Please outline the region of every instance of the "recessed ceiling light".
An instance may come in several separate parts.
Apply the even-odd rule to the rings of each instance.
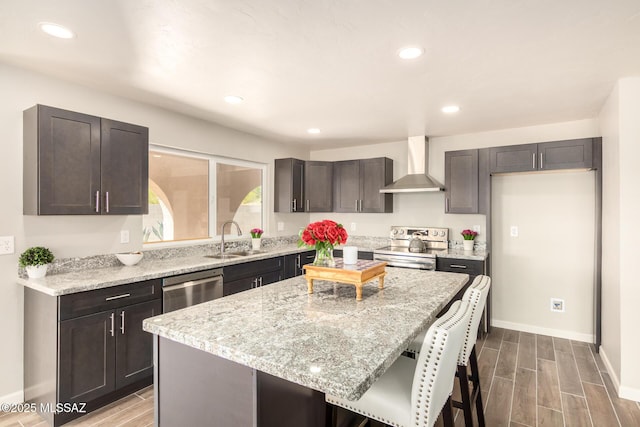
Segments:
[[[450,105],[442,108],[441,111],[444,113],[449,113],[447,114],[459,112],[458,111],[460,110],[460,107],[456,105]]]
[[[310,134],[318,134],[320,133],[320,129],[316,128],[310,128],[306,131]]]
[[[400,49],[398,53],[399,57],[403,59],[414,59],[419,57],[424,53],[424,49],[420,47],[407,47]]]
[[[227,103],[234,104],[239,104],[243,102],[244,100],[242,97],[238,96],[231,95],[229,96],[225,96],[224,99]]]
[[[39,23],[39,26],[42,31],[54,37],[65,39],[70,39],[75,37],[74,32],[68,28],[58,24],[45,22]]]

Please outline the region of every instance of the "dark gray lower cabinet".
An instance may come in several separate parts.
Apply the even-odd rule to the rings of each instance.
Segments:
[[[24,332],[24,374],[25,402],[53,405],[57,403],[86,403],[85,410],[89,412],[124,396],[153,382],[153,336],[143,331],[141,320],[161,314],[161,286],[159,278],[148,281],[55,297],[25,287]],[[42,412],[42,416],[51,425],[57,426],[85,414],[78,412]]]
[[[223,267],[223,295],[226,296],[283,280],[284,276],[283,271],[283,257],[276,257],[262,260],[232,265]]]
[[[285,255],[284,258],[284,279],[295,277],[303,274],[303,270],[302,267],[313,262],[315,257],[315,250],[311,250],[309,251],[301,252],[301,253]]]

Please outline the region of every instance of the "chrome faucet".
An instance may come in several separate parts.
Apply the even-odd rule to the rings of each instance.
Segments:
[[[228,221],[224,223],[223,223],[221,227],[220,234],[221,232],[221,246],[220,253],[224,255],[225,245],[225,233],[224,235],[225,226],[229,224],[233,224],[236,226],[237,230],[237,234],[238,236],[242,236],[242,232],[237,222],[233,221]]]

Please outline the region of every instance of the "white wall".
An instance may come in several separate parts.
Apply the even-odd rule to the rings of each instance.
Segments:
[[[619,148],[620,140],[620,106],[619,87],[617,84],[604,106],[599,116],[603,143],[603,202],[602,225],[603,230],[602,247],[602,338],[601,351],[603,356],[609,364],[609,370],[615,383],[619,384],[621,368],[621,320],[620,311],[621,307],[620,290],[620,152]]]
[[[275,215],[272,207],[273,159],[281,157],[306,158],[308,150],[277,143],[210,123],[100,92],[20,69],[0,64],[0,157],[2,164],[0,170],[0,236],[15,236],[16,254],[0,256],[0,328],[4,350],[0,352],[0,401],[20,400],[22,396],[22,322],[23,310],[22,287],[15,284],[18,255],[26,248],[37,244],[50,247],[57,257],[76,257],[141,249],[142,220],[140,216],[95,217],[91,216],[22,216],[22,111],[38,103],[148,126],[152,143],[265,163],[269,165],[266,197],[268,217],[267,231],[270,236],[276,234],[276,220],[285,221],[285,229],[280,234],[284,235],[297,233],[299,227],[307,222],[308,216]],[[119,244],[119,232],[122,228],[129,230],[132,244],[124,245]]]
[[[640,366],[637,362],[640,351],[640,341],[637,327],[640,323],[640,311],[637,306],[640,299],[640,289],[637,278],[638,253],[634,231],[638,226],[640,207],[640,171],[637,160],[640,156],[640,77],[620,79],[600,115],[603,131],[604,173],[603,237],[604,258],[603,263],[603,335],[602,352],[606,363],[621,397],[640,401]]]
[[[493,320],[495,325],[511,329],[528,331],[589,342],[593,342],[593,305],[595,246],[595,172],[579,172],[533,174],[518,174],[492,177],[492,219],[494,226],[492,230],[492,284]],[[551,312],[550,307],[551,297],[564,300],[565,312]],[[518,226],[518,237],[512,237],[510,231],[511,226]]]

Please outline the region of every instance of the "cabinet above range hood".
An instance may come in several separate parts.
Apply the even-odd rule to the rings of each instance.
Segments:
[[[408,138],[408,174],[389,185],[380,189],[380,193],[426,192],[444,191],[444,186],[428,175],[428,162],[429,152],[428,139],[424,136],[414,136]]]

